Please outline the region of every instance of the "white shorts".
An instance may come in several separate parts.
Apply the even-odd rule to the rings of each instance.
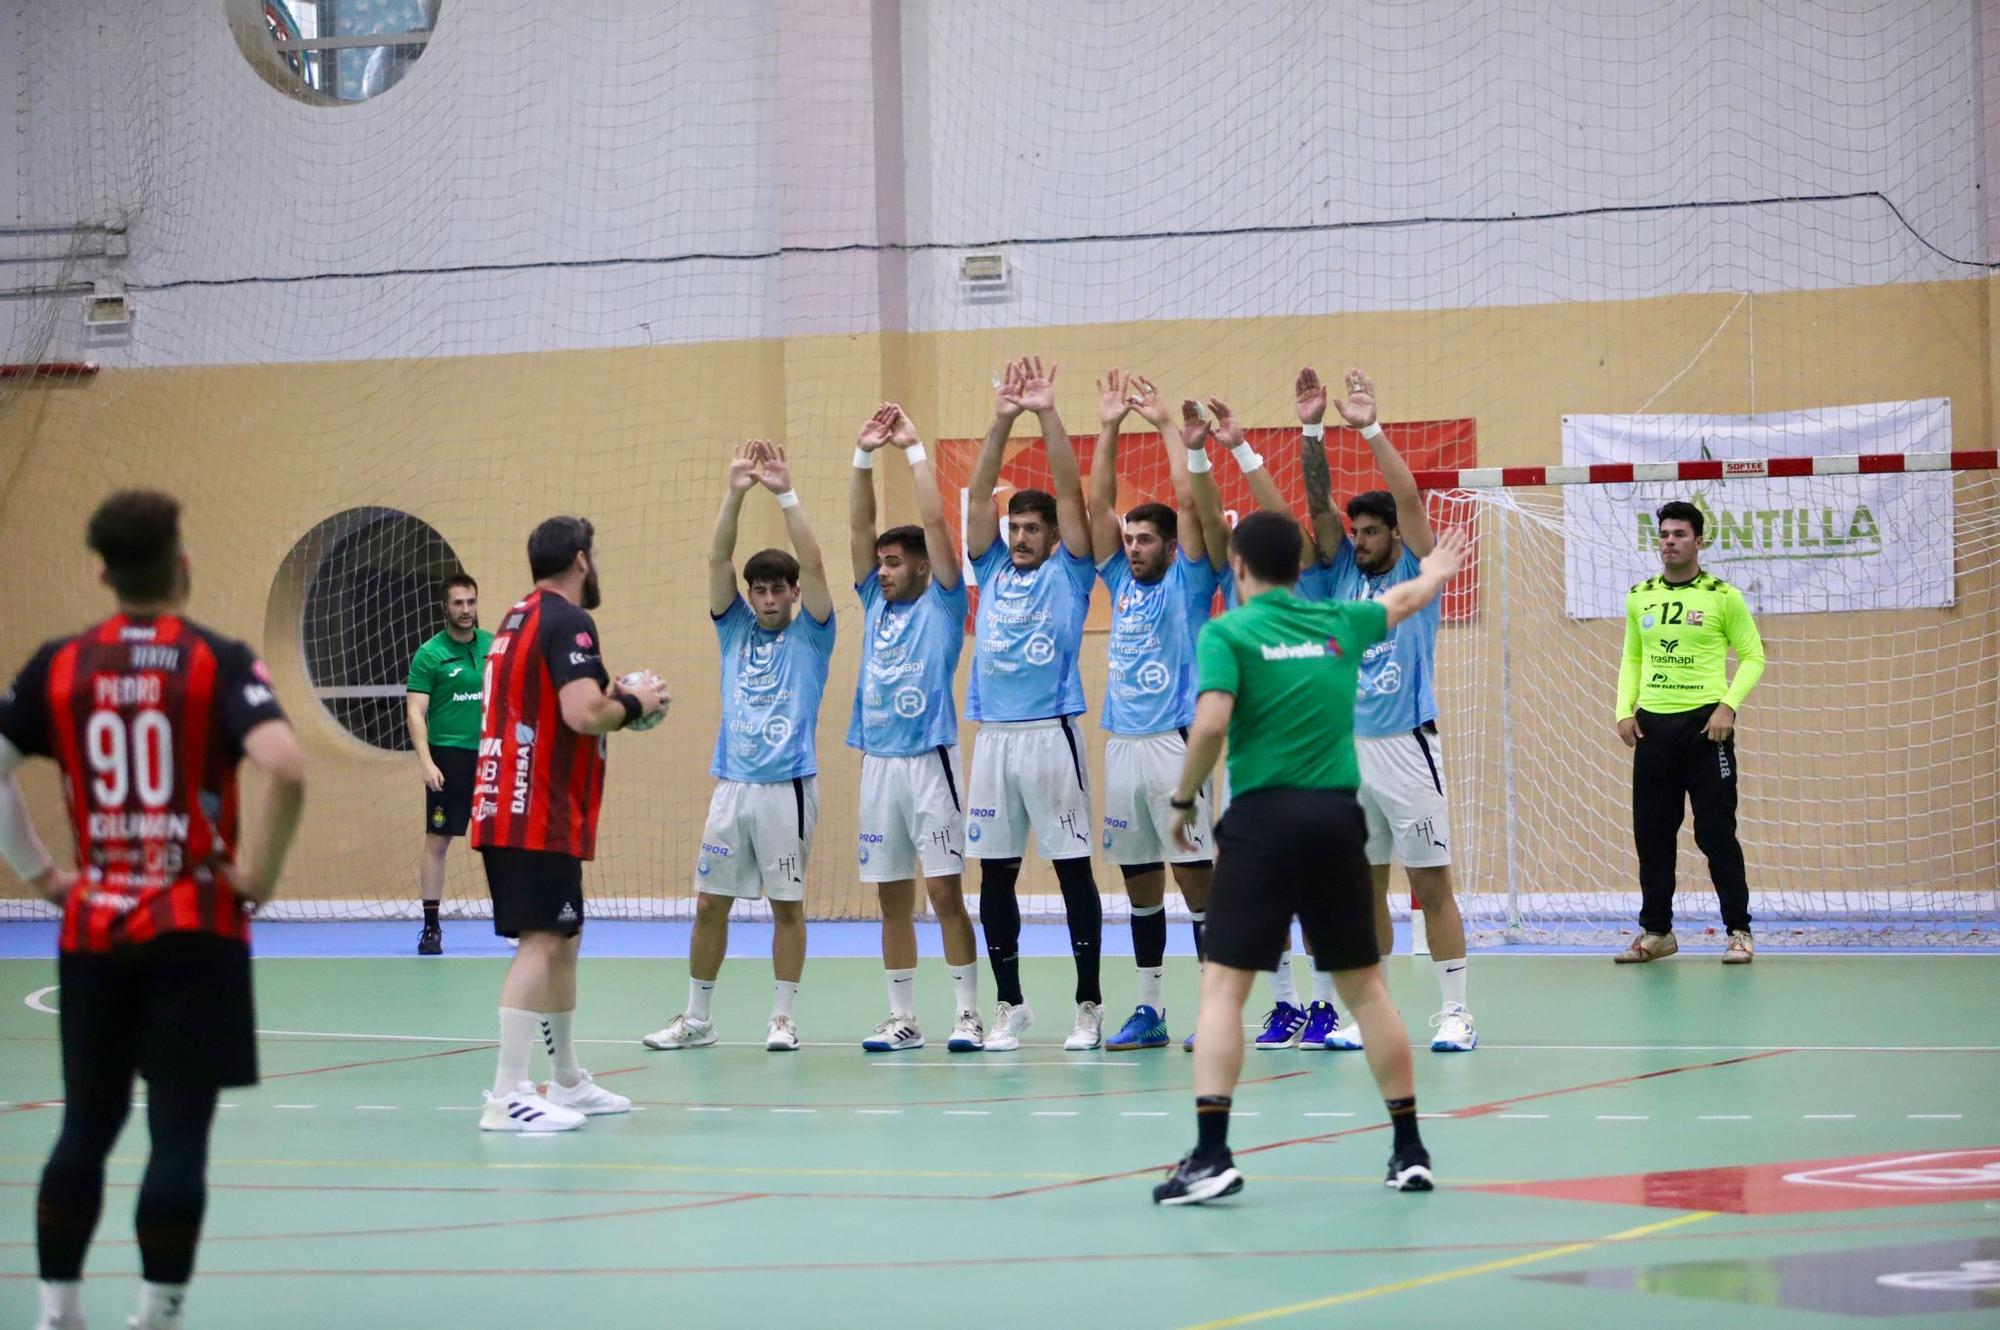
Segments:
[[[1118,866],[1209,861],[1214,856],[1208,785],[1196,795],[1195,850],[1183,849],[1174,834],[1181,817],[1169,804],[1181,777],[1187,741],[1178,730],[1143,736],[1109,736],[1105,752],[1106,797],[1102,822],[1102,839],[1108,860]]]
[[[1358,798],[1367,820],[1366,857],[1371,864],[1401,863],[1405,868],[1447,866],[1450,862],[1448,809],[1443,787],[1441,750],[1436,734],[1427,730],[1377,738],[1356,737],[1354,741],[1362,780]]]
[[[696,869],[696,887],[702,893],[752,899],[763,897],[779,901],[802,901],[819,801],[816,777],[809,776],[786,781],[748,783],[720,779],[711,797]]]
[[[1031,827],[1040,853],[1049,860],[1085,857],[1091,854],[1089,789],[1083,737],[1072,718],[1037,721],[983,723],[975,739],[971,780],[967,797],[966,854],[976,860],[1024,857]]]
[[[955,745],[912,756],[862,755],[857,854],[860,881],[870,883],[941,878],[963,873],[963,811],[960,798],[962,786]]]

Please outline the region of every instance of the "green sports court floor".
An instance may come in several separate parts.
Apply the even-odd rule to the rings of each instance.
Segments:
[[[1922,1327],[2000,1324],[2000,960],[1978,956],[1763,954],[1752,968],[1726,969],[1700,954],[1631,971],[1597,956],[1478,956],[1472,996],[1485,1043],[1469,1057],[1418,1053],[1418,1092],[1442,1188],[1427,1196],[1386,1193],[1383,1114],[1359,1054],[1250,1052],[1232,1138],[1248,1187],[1222,1206],[1160,1211],[1147,1198],[1154,1177],[1191,1143],[1191,1058],[1179,1051],[1066,1055],[1068,961],[1024,963],[1043,1017],[1018,1055],[863,1055],[853,1044],[881,1015],[880,967],[867,959],[815,959],[798,1010],[807,1048],[790,1056],[761,1051],[769,969],[732,959],[716,998],[725,1046],[657,1055],[636,1042],[680,1006],[684,961],[585,957],[577,1027],[587,1065],[639,1107],[564,1137],[524,1138],[476,1131],[502,959],[260,959],[264,1084],[228,1095],[215,1134],[210,1211],[187,1323],[196,1330],[284,1326],[1199,1326],[1272,1325],[1804,1327],[1894,1318]],[[0,1326],[29,1325],[34,1308],[33,1187],[61,1111],[50,961],[1,960]],[[111,1192],[85,1286],[93,1325],[123,1325],[137,1281],[129,1213],[146,1141],[137,1114],[111,1163]],[[1390,977],[1416,1033],[1435,1003],[1430,975],[1397,956]],[[1192,1013],[1193,961],[1174,960],[1168,999],[1178,1031]],[[919,979],[933,1023],[949,993],[933,962]],[[1107,957],[1114,1011],[1130,979]]]

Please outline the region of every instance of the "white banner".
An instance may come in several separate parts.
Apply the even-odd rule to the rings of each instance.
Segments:
[[[1953,480],[1951,473],[1881,475],[1578,486],[1564,489],[1566,601],[1571,618],[1619,618],[1630,586],[1660,572],[1653,512],[1670,498],[1692,501],[1706,516],[1702,567],[1740,587],[1755,614],[1950,606],[1954,595]],[[1948,451],[1952,448],[1949,399],[1930,399],[1756,415],[1580,415],[1563,417],[1563,462],[1572,465]]]

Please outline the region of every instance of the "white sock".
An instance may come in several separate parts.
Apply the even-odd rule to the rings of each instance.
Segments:
[[[1466,1004],[1468,958],[1461,957],[1451,960],[1434,960],[1433,967],[1440,989],[1444,1006],[1464,1008]]]
[[[1141,968],[1137,971],[1138,977],[1138,1004],[1150,1007],[1157,1012],[1163,1012],[1163,1000],[1164,968]]]
[[[500,1033],[497,1069],[493,1088],[495,1096],[503,1096],[516,1090],[521,1083],[528,1082],[532,1052],[541,1036],[541,1016],[537,1013],[504,1006],[498,1009]]]
[[[794,1003],[800,986],[798,982],[777,980],[774,984],[774,997],[772,1009],[772,1018],[792,1016]]]
[[[1279,959],[1277,967],[1273,975],[1272,986],[1274,1002],[1295,1006],[1299,1005],[1297,988],[1289,961],[1289,953],[1282,953]]]
[[[575,1055],[573,1039],[573,1015],[573,1011],[541,1013],[541,1027],[544,1045],[551,1059],[553,1080],[567,1088],[573,1087],[581,1081],[581,1071]]]
[[[81,1325],[84,1320],[80,1294],[81,1288],[80,1281],[44,1281],[40,1283],[41,1316],[43,1320],[61,1325],[73,1324]]]
[[[953,986],[958,1011],[978,1011],[978,969],[976,963],[964,966],[947,966]]]
[[[689,985],[689,994],[685,1013],[692,1021],[707,1022],[711,1020],[712,995],[716,986],[715,981],[703,981],[691,978]]]
[[[914,1018],[914,980],[917,971],[913,968],[885,970],[891,1017]]]
[[[1313,972],[1312,983],[1314,1000],[1334,1005],[1336,996],[1333,973],[1315,968]]]
[[[154,1327],[177,1327],[181,1325],[181,1313],[186,1293],[186,1284],[172,1285],[143,1282],[138,1303],[138,1325],[144,1330],[150,1330]]]

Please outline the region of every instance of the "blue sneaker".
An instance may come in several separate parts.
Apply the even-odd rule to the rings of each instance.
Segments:
[[[1184,1040],[1182,1047],[1184,1052],[1190,1052],[1194,1051],[1195,1035],[1191,1030]]]
[[[1105,1041],[1103,1047],[1108,1051],[1124,1051],[1165,1047],[1170,1041],[1163,1011],[1157,1011],[1149,1005],[1140,1004],[1116,1035]]]
[[[1307,1014],[1302,1008],[1280,1001],[1268,1013],[1263,1030],[1255,1037],[1254,1046],[1260,1050],[1286,1049],[1296,1045],[1306,1024]]]
[[[1326,1048],[1326,1039],[1338,1028],[1339,1020],[1336,1010],[1331,1003],[1315,999],[1307,1007],[1304,1027],[1299,1037],[1299,1046],[1301,1050]]]

